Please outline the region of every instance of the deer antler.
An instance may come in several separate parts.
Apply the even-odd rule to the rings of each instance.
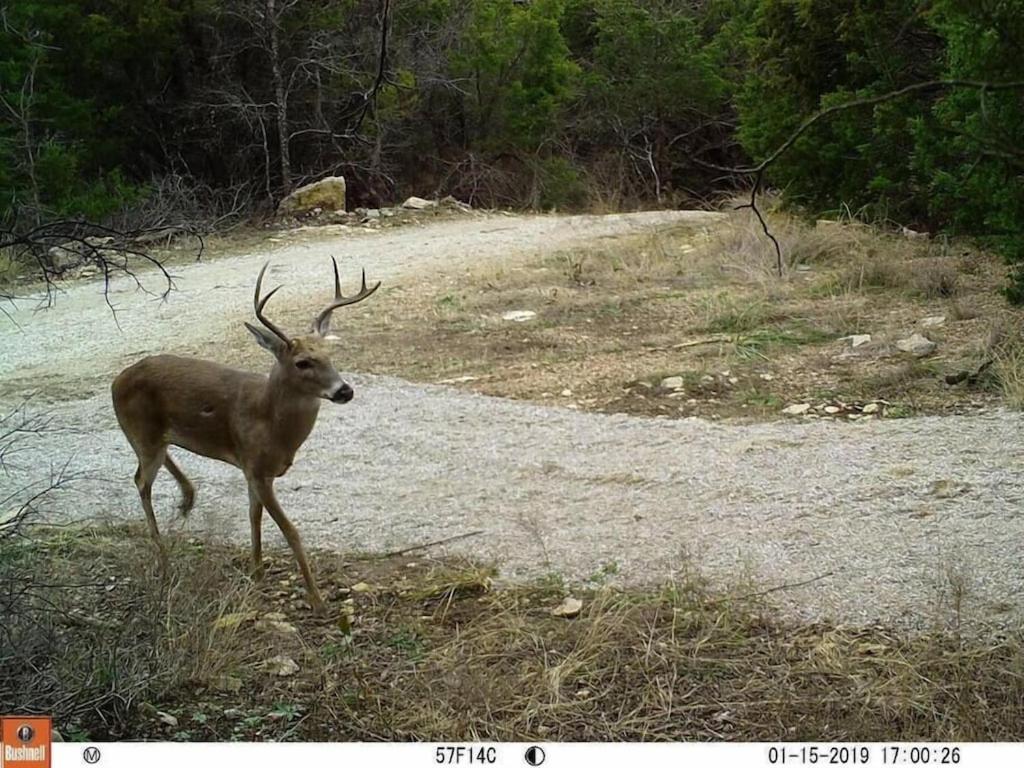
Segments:
[[[321,334],[325,333],[329,327],[330,317],[333,311],[341,307],[351,305],[364,300],[378,289],[381,284],[380,280],[371,287],[367,288],[365,268],[362,272],[362,279],[360,291],[352,296],[346,297],[341,293],[339,272],[336,260],[333,256],[332,261],[334,273],[335,293],[335,299],[317,314],[313,324],[314,330]]]
[[[264,315],[262,311],[269,300],[282,286],[276,287],[262,298],[260,297],[263,277],[270,263],[266,262],[259,273],[254,292],[254,308],[256,317],[266,328],[272,332],[287,344],[291,343],[289,337]]]

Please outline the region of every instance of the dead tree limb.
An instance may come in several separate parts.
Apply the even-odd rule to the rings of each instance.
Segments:
[[[0,252],[5,252],[13,262],[28,267],[31,276],[42,281],[45,287],[44,307],[52,306],[60,289],[57,282],[69,276],[72,269],[79,270],[89,266],[104,277],[103,296],[116,321],[117,311],[110,298],[111,280],[120,275],[130,278],[141,291],[163,300],[174,288],[173,277],[162,259],[150,252],[147,242],[167,228],[124,230],[81,220],[61,219],[19,230],[16,223],[7,227],[0,227]],[[153,291],[143,283],[139,269],[154,266],[162,288]],[[196,260],[201,259],[205,242],[199,232],[186,228],[176,228],[176,231],[185,232],[197,241]],[[15,294],[0,290],[0,300],[17,301]]]
[[[962,88],[978,90],[983,94],[996,91],[1024,90],[1024,81],[993,82],[968,79],[949,78],[918,82],[878,95],[856,99],[819,110],[810,116],[774,150],[756,165],[741,167],[727,167],[693,158],[696,163],[705,167],[731,174],[753,176],[750,202],[737,207],[737,210],[749,208],[755,214],[766,235],[772,242],[776,251],[778,276],[783,277],[783,258],[780,244],[770,230],[757,204],[757,197],[763,186],[765,172],[794,145],[797,140],[816,124],[838,113],[852,109],[879,105],[918,92],[947,89]]]

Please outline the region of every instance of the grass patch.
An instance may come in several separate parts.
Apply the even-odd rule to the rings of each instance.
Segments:
[[[1024,710],[1024,642],[1019,632],[986,640],[943,631],[909,637],[880,627],[861,628],[796,624],[778,620],[764,597],[715,592],[695,576],[656,589],[624,590],[600,586],[572,591],[585,607],[573,620],[551,615],[569,589],[558,577],[495,591],[488,570],[470,563],[409,558],[346,558],[320,553],[314,557],[333,609],[353,614],[351,635],[333,619],[314,619],[305,608],[288,557],[271,558],[267,581],[254,586],[244,574],[245,551],[189,540],[174,542],[174,578],[163,586],[152,572],[150,545],[139,528],[96,531],[35,532],[12,552],[31,559],[38,583],[19,615],[43,623],[29,631],[15,619],[3,643],[0,703],[7,712],[51,710],[62,733],[82,739],[259,740],[956,740],[1018,739]],[[267,663],[283,655],[295,661],[298,671],[281,677]],[[268,614],[293,627],[294,633],[267,630]],[[98,623],[64,624],[67,615],[98,618]],[[617,571],[611,562],[593,580],[598,583]],[[31,665],[6,663],[30,657]],[[7,541],[0,556],[12,556]]]

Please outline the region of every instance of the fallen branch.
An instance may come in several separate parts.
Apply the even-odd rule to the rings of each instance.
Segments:
[[[736,210],[749,208],[756,216],[765,234],[772,242],[776,251],[778,276],[782,278],[783,266],[781,246],[770,230],[757,204],[757,196],[762,188],[766,170],[794,145],[799,138],[817,123],[840,112],[861,107],[875,106],[916,92],[941,89],[964,88],[978,90],[984,93],[988,91],[1024,90],[1024,81],[993,82],[952,78],[925,81],[911,84],[898,89],[874,96],[856,99],[822,109],[805,119],[796,130],[758,164],[744,167],[728,167],[692,158],[699,165],[727,173],[754,177],[750,202],[737,206]]]
[[[737,596],[727,596],[710,601],[710,605],[725,602],[743,600],[760,597],[777,592],[808,585],[825,579],[833,576],[834,572],[830,571],[820,575],[798,582],[785,583],[765,590],[744,594]]]
[[[383,559],[402,555],[407,553],[441,545],[479,535],[486,532],[482,530],[478,530],[469,532],[401,549],[388,552],[374,556],[374,559]]]

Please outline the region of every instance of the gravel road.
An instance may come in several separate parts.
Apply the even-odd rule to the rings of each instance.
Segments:
[[[448,550],[494,560],[508,579],[556,572],[580,581],[605,570],[624,583],[659,582],[692,568],[724,583],[751,579],[750,591],[795,583],[771,596],[795,617],[856,623],[882,621],[922,628],[949,619],[956,605],[962,621],[1017,625],[1024,614],[1022,416],[1005,410],[972,415],[845,423],[826,421],[736,425],[599,415],[508,401],[390,378],[351,374],[357,397],[349,406],[325,405],[316,429],[278,489],[283,503],[311,547],[386,551],[475,530],[484,533],[449,545]],[[453,269],[468,262],[562,248],[596,238],[662,226],[700,215],[671,212],[597,217],[480,217],[374,233],[320,234],[303,242],[178,270],[180,290],[162,305],[116,285],[123,333],[113,335],[95,283],[75,286],[47,313],[16,310],[22,331],[0,321],[0,405],[11,405],[32,382],[41,388],[35,407],[46,405],[64,431],[30,440],[4,485],[15,489],[41,467],[68,459],[81,477],[55,500],[51,514],[81,518],[142,518],[131,479],[135,460],[115,424],[106,386],[95,385],[144,352],[165,349],[171,328],[178,342],[215,338],[249,306],[252,276],[262,261],[272,256],[281,280],[318,296],[324,285],[297,282],[334,252],[349,271],[365,263],[371,276],[404,281],[423,271]],[[248,541],[244,483],[236,469],[178,451],[176,455],[200,490],[189,528]],[[174,482],[162,473],[154,495],[166,528],[173,526]],[[284,545],[268,520],[267,543]]]

